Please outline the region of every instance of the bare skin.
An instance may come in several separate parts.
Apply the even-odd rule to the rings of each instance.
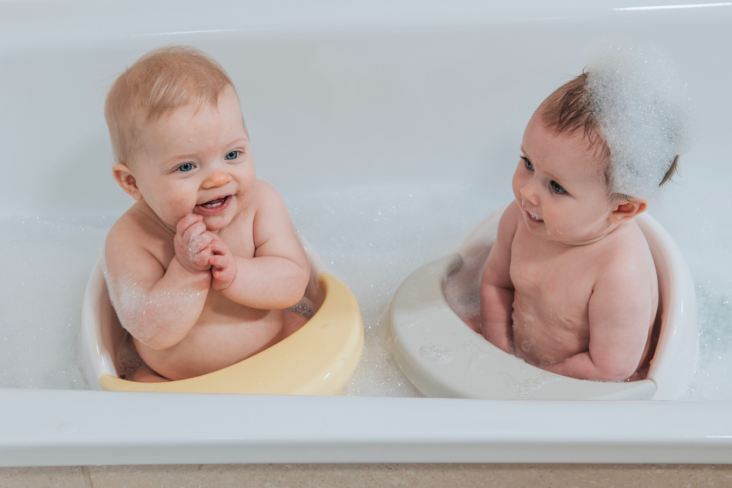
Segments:
[[[658,307],[658,286],[655,268],[648,245],[633,218],[647,209],[647,200],[610,196],[602,174],[602,164],[582,133],[556,135],[541,123],[540,108],[531,119],[524,134],[519,162],[512,181],[515,200],[502,215],[497,238],[484,268],[481,286],[481,331],[486,339],[504,351],[513,352],[530,363],[555,373],[581,379],[620,381],[632,376],[649,351],[649,340]]]
[[[114,224],[107,238],[105,254],[111,297],[123,326],[133,335],[135,347],[149,368],[142,368],[133,379],[140,381],[180,380],[212,372],[242,360],[280,341],[286,335],[283,309],[296,304],[303,296],[310,274],[309,265],[291,223],[283,200],[269,184],[257,180],[248,136],[234,89],[228,86],[220,96],[217,105],[185,106],[145,126],[141,146],[129,164],[116,164],[113,169],[115,179],[137,202]]]

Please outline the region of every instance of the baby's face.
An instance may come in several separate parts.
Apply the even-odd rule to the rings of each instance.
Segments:
[[[580,129],[571,135],[557,135],[543,124],[538,110],[532,117],[524,133],[521,149],[522,153],[511,184],[516,200],[523,210],[524,221],[532,234],[546,239],[572,245],[584,244],[600,239],[615,227],[610,221],[613,208],[602,173],[602,164]]]
[[[141,138],[141,148],[130,166],[143,199],[163,222],[173,231],[179,220],[191,213],[202,215],[208,230],[214,231],[226,227],[247,204],[256,184],[256,173],[252,158],[248,134],[244,126],[238,99],[232,87],[228,87],[219,95],[217,107],[205,103],[196,111],[194,106],[185,106],[146,126]]]

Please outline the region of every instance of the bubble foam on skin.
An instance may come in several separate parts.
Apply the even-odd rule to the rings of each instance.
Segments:
[[[182,309],[196,299],[200,292],[190,289],[185,289],[174,291],[169,291],[153,296],[130,275],[121,276],[113,280],[105,269],[104,276],[110,291],[110,298],[122,326],[136,338],[144,343],[152,337],[161,325],[158,321],[150,319],[144,312],[140,313],[141,309],[163,309],[167,313],[159,315],[163,318]]]
[[[694,143],[694,116],[685,83],[681,79],[672,61],[657,50],[649,46],[626,46],[615,44],[597,52],[586,68],[591,103],[599,121],[601,132],[610,150],[610,187],[613,192],[640,198],[653,197],[675,157],[688,151]]]

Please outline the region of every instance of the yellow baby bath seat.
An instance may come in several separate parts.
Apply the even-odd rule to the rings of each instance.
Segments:
[[[94,269],[87,286],[83,307],[82,334],[88,372],[92,384],[98,383],[103,390],[114,391],[251,394],[334,395],[342,388],[353,372],[359,360],[363,345],[363,322],[359,305],[348,287],[329,273],[319,271],[311,252],[308,252],[313,272],[325,295],[321,306],[309,321],[292,335],[271,347],[247,359],[218,371],[189,379],[159,383],[140,383],[119,378],[116,369],[116,353],[126,334],[119,322],[110,301],[100,261]]]
[[[678,399],[685,391],[695,370],[698,348],[694,287],[690,272],[679,250],[667,232],[649,215],[640,215],[637,221],[648,242],[656,267],[659,283],[658,342],[646,379],[630,382],[604,382],[573,379],[545,371],[497,348],[463,322],[449,304],[446,296],[453,298],[477,293],[483,264],[496,235],[499,221],[505,207],[493,213],[475,229],[456,253],[424,265],[407,278],[396,293],[389,310],[389,337],[391,350],[399,366],[416,387],[426,396],[504,400],[607,400]],[[457,292],[455,286],[463,286]]]

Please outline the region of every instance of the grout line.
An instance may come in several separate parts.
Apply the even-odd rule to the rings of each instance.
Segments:
[[[82,471],[84,478],[86,488],[93,488],[89,467],[87,466],[82,466]]]

